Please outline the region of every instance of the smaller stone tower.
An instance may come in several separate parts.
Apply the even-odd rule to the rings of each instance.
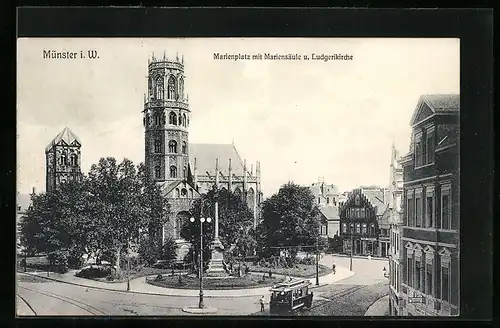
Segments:
[[[82,175],[81,166],[81,142],[77,136],[67,127],[62,131],[47,145],[45,150],[46,158],[46,192],[53,191],[61,183],[71,180],[75,180],[80,181]]]

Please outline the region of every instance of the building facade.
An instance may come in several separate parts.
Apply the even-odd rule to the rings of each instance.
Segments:
[[[80,180],[82,176],[81,165],[81,142],[77,136],[68,128],[66,127],[49,143],[45,149],[46,161],[46,191],[49,192],[55,189],[61,183],[71,180]]]
[[[144,97],[143,122],[145,133],[145,164],[148,176],[161,186],[164,195],[169,201],[171,209],[171,216],[168,223],[163,228],[163,240],[169,235],[175,239],[179,247],[178,260],[183,259],[190,246],[180,235],[181,227],[188,222],[193,201],[216,185],[220,188],[225,188],[241,196],[242,200],[246,202],[253,214],[255,227],[260,219],[260,205],[262,200],[260,163],[257,162],[254,170],[253,163],[248,169],[246,160],[242,160],[233,144],[194,144],[189,142],[189,128],[192,117],[185,88],[184,59],[169,60],[164,55],[162,59],[153,58],[148,61],[148,94]]]
[[[320,222],[322,222],[320,229],[320,235],[332,238],[336,235],[339,235],[340,231],[339,202],[345,201],[344,195],[339,192],[337,186],[332,184],[326,184],[323,178],[319,178],[317,183],[313,183],[309,188],[314,197],[314,201],[318,205],[320,212]]]
[[[401,159],[404,181],[404,212],[400,249],[402,253],[401,266],[402,276],[399,296],[401,302],[399,315],[408,316],[443,316],[458,315],[460,311],[460,299],[459,270],[460,266],[459,239],[460,216],[459,209],[459,116],[460,102],[459,95],[422,95],[419,100],[411,120],[412,132],[409,153]]]
[[[399,162],[398,162],[401,158],[393,143],[391,154],[389,193],[389,209],[388,207],[390,230],[389,272],[389,277],[390,281],[389,286],[389,314],[393,316],[399,314],[399,299],[401,276],[401,227],[403,215],[402,214],[403,175],[403,170]]]

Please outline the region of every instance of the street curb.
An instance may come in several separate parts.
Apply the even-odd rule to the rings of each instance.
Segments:
[[[380,257],[371,257],[371,260],[386,261],[390,260],[388,259],[390,258]],[[349,255],[339,254],[326,254],[328,255],[345,258],[350,258],[350,256]],[[366,256],[360,256],[354,255],[353,258],[360,259],[364,259],[368,260],[368,257]]]
[[[200,297],[197,295],[182,295],[176,294],[154,293],[150,292],[130,291],[109,288],[103,287],[99,287],[70,282],[49,277],[47,277],[27,272],[17,272],[18,274],[22,274],[30,276],[38,277],[44,279],[81,287],[94,289],[125,293],[137,294],[146,295],[163,296],[174,297]],[[256,295],[205,295],[204,298],[222,298],[220,299],[229,298],[237,298],[252,297],[256,297]],[[310,288],[313,289],[326,286],[331,284],[318,285]],[[336,283],[343,280],[353,276],[354,274],[348,277],[339,280],[334,283]],[[218,291],[216,290],[209,290],[212,291]],[[178,289],[181,290],[186,290],[184,289]],[[239,290],[244,290],[243,288]]]
[[[376,300],[371,304],[370,305],[365,312],[364,316],[375,317],[382,317],[385,315],[372,315],[368,314],[371,310],[372,308],[375,304],[383,299],[387,298],[388,301],[390,296],[391,295],[386,295]]]

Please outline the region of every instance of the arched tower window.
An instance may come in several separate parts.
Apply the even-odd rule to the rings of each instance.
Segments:
[[[187,178],[187,167],[184,166],[183,171],[183,178]]]
[[[182,144],[182,152],[183,154],[187,154],[187,146],[185,141],[183,141]]]
[[[60,164],[63,165],[67,165],[67,158],[65,154],[62,154],[60,158]]]
[[[161,115],[161,124],[165,124],[166,122],[166,117],[164,111]]]
[[[180,196],[180,190],[178,189],[176,189],[176,197],[179,198]]]
[[[190,189],[190,198],[194,198],[194,193],[193,189]]]
[[[187,115],[183,114],[183,125],[186,126],[187,124],[186,120],[186,116]]]
[[[164,85],[163,78],[164,77],[160,76],[156,79],[156,99],[158,99],[163,100],[164,96]]]
[[[170,178],[176,178],[177,176],[177,168],[175,166],[171,166],[170,169]]]
[[[177,125],[182,126],[183,124],[183,119],[182,115],[179,114],[179,124]]]
[[[159,140],[155,140],[154,145],[154,149],[155,153],[161,153],[161,141]]]
[[[175,84],[175,78],[172,76],[171,75],[168,81],[168,99],[176,99]]]
[[[160,178],[161,176],[161,168],[158,164],[156,167],[155,165],[155,176],[156,178]]]
[[[177,125],[177,116],[174,112],[170,112],[169,117],[169,124],[176,125]]]
[[[71,165],[73,166],[77,166],[78,164],[78,156],[76,154],[72,154],[74,155],[71,155]]]
[[[179,82],[179,97],[180,99],[184,99],[184,81],[183,77],[180,77]]]
[[[356,195],[355,200],[355,205],[358,206],[360,205],[360,196],[358,195]]]
[[[187,189],[183,188],[181,191],[181,195],[184,197],[188,196],[187,195]]]
[[[175,140],[171,140],[170,142],[169,140],[169,152],[172,153],[177,153],[177,142]]]

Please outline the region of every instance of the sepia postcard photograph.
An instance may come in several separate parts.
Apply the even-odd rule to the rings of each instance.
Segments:
[[[17,75],[16,316],[223,316],[450,317],[460,315],[460,170],[459,162],[460,74],[460,40],[455,38],[17,38]]]

